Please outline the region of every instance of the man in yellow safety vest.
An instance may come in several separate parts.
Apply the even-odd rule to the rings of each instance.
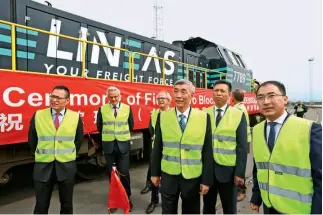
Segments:
[[[297,101],[299,102],[294,106],[295,113],[293,114],[296,114],[297,117],[304,118],[304,114],[308,111],[308,107],[301,101]]]
[[[203,214],[215,214],[215,208],[217,200],[217,194],[219,193],[224,214],[237,214],[237,185],[243,185],[244,181],[247,157],[247,123],[246,118],[242,111],[228,105],[228,102],[232,87],[230,82],[219,80],[214,83],[213,95],[214,105],[204,110],[210,114],[212,128],[213,138],[214,170],[214,182],[207,195],[204,196],[204,203]]]
[[[256,92],[258,105],[262,114],[266,117],[266,120],[260,123],[253,128],[253,135],[254,173],[253,177],[254,181],[253,194],[251,200],[251,209],[258,211],[263,201],[264,214],[322,214],[322,126],[309,120],[296,117],[287,113],[284,107],[288,101],[285,86],[281,83],[277,81],[268,81],[261,84]]]
[[[69,102],[70,98],[70,90],[65,86],[55,86],[50,95],[50,108],[39,110],[35,113],[30,122],[28,138],[28,142],[31,149],[35,154],[35,160],[33,176],[35,189],[36,203],[34,210],[34,214],[48,214],[52,192],[55,184],[58,184],[59,197],[61,205],[60,213],[73,214],[73,192],[76,170],[76,156],[84,139],[83,127],[83,123],[78,113],[66,108],[66,106]]]
[[[248,144],[247,149],[248,147],[248,152],[250,151],[249,149],[251,141],[251,134],[249,117],[247,108],[246,107],[243,102],[244,100],[244,95],[245,91],[241,89],[236,89],[236,90],[232,92],[232,101],[235,107],[242,111],[244,114],[246,118],[247,124],[247,129],[248,135],[247,140]],[[247,188],[244,183],[243,185],[238,185],[238,194],[237,201],[241,201],[245,198],[246,194],[246,190]],[[246,182],[245,179],[244,177],[244,182]]]
[[[152,142],[151,147],[153,147],[153,144],[155,132],[155,128],[158,114],[162,111],[166,111],[170,109],[169,108],[171,101],[171,97],[169,93],[165,91],[162,91],[158,93],[157,98],[157,104],[158,102],[159,109],[154,109],[151,114],[151,117],[149,125],[149,131],[152,138],[151,137]],[[141,192],[141,194],[145,194],[149,192],[150,190],[152,191],[151,196],[151,201],[146,210],[146,213],[149,214],[153,212],[157,203],[159,203],[159,190],[158,186],[154,186],[151,182],[151,173],[150,175],[151,169],[151,168],[150,164],[147,173],[146,186]]]
[[[99,108],[97,115],[97,128],[101,136],[101,142],[105,159],[107,163],[108,173],[110,179],[113,164],[115,163],[117,169],[120,173],[121,176],[120,179],[126,191],[129,201],[130,207],[130,211],[132,210],[133,206],[131,199],[130,174],[129,175],[130,153],[131,148],[130,144],[131,134],[130,132],[133,130],[134,122],[132,112],[130,106],[121,102],[120,103],[121,94],[120,90],[113,86],[112,86],[107,89],[107,96],[109,100],[109,103],[104,105]],[[113,208],[109,210],[114,213],[116,209]]]
[[[213,178],[212,138],[209,114],[189,106],[195,92],[195,88],[190,81],[183,79],[177,81],[174,86],[174,98],[176,107],[168,111],[160,112],[157,118],[155,130],[155,137],[151,163],[151,176],[152,183],[156,186],[160,185],[160,189],[162,200],[162,214],[177,214],[179,196],[181,196],[182,202],[182,214],[196,214],[200,213],[200,195],[205,195],[212,184]]]

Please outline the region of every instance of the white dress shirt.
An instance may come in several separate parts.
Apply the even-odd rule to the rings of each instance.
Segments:
[[[215,106],[214,105],[214,110],[215,120],[216,118],[218,114],[218,113],[217,109],[221,109],[222,110],[221,113],[222,118],[223,117],[225,112],[228,105],[229,104],[225,104],[225,105],[220,108],[219,108]]]
[[[187,124],[188,117],[190,112],[191,107],[189,107],[184,111],[186,112],[182,113],[177,109],[177,108],[176,106],[176,110],[178,121],[179,122],[181,118],[180,115],[182,114],[186,117],[184,117],[185,124]]]
[[[60,115],[58,117],[59,121],[59,125],[60,125],[64,117],[65,113],[65,107],[61,112],[60,110]],[[53,122],[55,120],[56,116],[56,112],[53,108],[52,111],[52,116]]]
[[[278,123],[276,124],[275,129],[275,135],[276,133],[275,140],[276,140],[282,126],[286,117],[287,117],[287,113],[285,110],[284,112],[280,117],[273,121]],[[267,141],[268,143],[268,139],[270,131],[270,126],[268,122],[273,122],[267,119],[267,123],[266,134]]]
[[[117,115],[118,113],[118,111],[120,107],[120,103],[118,103],[117,102],[116,109]],[[114,106],[110,103],[111,108],[114,110]]]

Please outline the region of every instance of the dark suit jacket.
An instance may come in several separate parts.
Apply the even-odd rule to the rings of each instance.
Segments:
[[[49,163],[41,163],[35,162],[34,167],[34,171],[33,176],[35,180],[43,182],[47,182],[51,175],[54,169],[56,173],[57,180],[62,181],[70,177],[74,177],[77,170],[75,161],[71,161],[66,163],[61,163],[56,161]],[[36,131],[35,120],[35,113],[30,122],[28,137],[28,143],[32,151],[35,152],[37,147],[38,141],[38,136]],[[81,146],[84,139],[83,127],[83,123],[80,116],[79,118],[75,137],[75,141],[76,152],[78,152]]]
[[[151,176],[161,176],[161,186],[160,191],[166,193],[175,195],[179,187],[184,195],[189,195],[193,193],[199,192],[200,184],[203,184],[209,186],[213,185],[213,154],[211,124],[209,115],[207,113],[207,118],[206,131],[203,149],[202,150],[202,158],[203,168],[201,177],[194,179],[185,179],[180,175],[170,175],[161,171],[161,165],[163,146],[162,134],[160,124],[160,114],[158,114],[155,130],[155,139],[154,146],[152,154],[151,167]]]
[[[314,193],[312,201],[312,209],[311,214],[322,214],[322,206],[321,208],[322,202],[322,126],[314,122],[311,128],[310,141],[310,153],[309,155],[311,164],[311,168],[313,183]],[[262,204],[262,200],[260,191],[257,178],[257,168],[255,164],[255,160],[254,159],[253,176],[253,186],[252,190],[253,194],[251,199],[251,203],[259,206]],[[266,134],[267,123],[265,123],[265,138]]]
[[[152,122],[150,117],[150,119],[148,129],[150,137],[149,139],[149,143],[147,149],[149,153],[151,159],[152,155],[152,151],[153,137],[155,133],[154,128],[152,125]]]
[[[102,138],[100,144],[103,148],[104,153],[107,154],[113,154],[114,144],[117,143],[119,150],[121,153],[125,153],[130,151],[130,142],[128,141],[117,141],[116,139],[113,141],[102,142]],[[97,114],[97,129],[99,132],[101,137],[102,137],[103,121],[102,117],[101,108],[102,107],[100,107]],[[130,111],[128,119],[129,131],[131,132],[133,131],[134,123],[132,111],[130,106]],[[123,104],[120,101],[119,106]]]
[[[150,136],[153,137],[155,133],[154,128],[152,124],[151,117],[150,119],[148,129]]]
[[[214,170],[215,176],[218,181],[223,183],[230,182],[234,180],[234,176],[237,176],[243,178],[245,177],[245,172],[246,168],[248,151],[247,132],[247,122],[245,116],[245,114],[242,114],[242,117],[239,125],[236,131],[236,139],[237,143],[236,150],[236,166],[231,167],[227,166],[223,166],[219,164],[215,161],[214,164]],[[226,111],[223,116],[224,117],[226,113]]]

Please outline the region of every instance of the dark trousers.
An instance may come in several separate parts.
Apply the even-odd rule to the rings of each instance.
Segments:
[[[280,213],[273,208],[268,208],[264,203],[263,206],[264,214],[282,214]]]
[[[152,188],[151,197],[151,202],[156,203],[160,202],[159,201],[159,187],[154,186],[151,182],[151,173],[150,175],[151,170],[151,166],[150,163],[148,169],[147,173],[146,184],[150,184]]]
[[[55,169],[54,169],[52,174],[48,181],[46,182],[36,181],[35,179],[34,184],[36,192],[36,204],[34,210],[34,214],[48,214],[49,207],[53,189],[56,182],[58,185],[59,195],[60,205],[61,203],[60,213],[63,214],[73,214],[73,190],[75,181],[75,177],[70,177],[65,180],[61,181],[57,181],[56,175],[55,173]]]
[[[163,193],[161,193],[162,201],[162,214],[178,214],[178,204],[179,196],[181,196],[182,201],[182,214],[200,214],[200,195],[198,192],[193,194],[194,195],[184,195],[182,194],[180,195],[179,191],[174,195]]]
[[[246,186],[246,176],[244,176],[244,184],[242,185],[238,185],[238,193],[241,193],[246,194],[247,187]],[[248,142],[248,153],[249,155],[250,151],[251,142]]]
[[[297,117],[304,118],[304,112],[300,112],[302,113],[296,113]]]
[[[151,173],[151,166],[149,162],[149,166],[147,172],[146,180],[146,184],[148,185],[152,184],[151,181],[151,176],[150,171]]]
[[[203,197],[204,205],[203,210],[203,214],[215,214],[216,212],[215,205],[216,207],[217,197],[218,192],[221,200],[224,215],[225,214],[237,214],[237,187],[233,182],[228,182],[224,183],[220,182],[215,178],[214,181],[214,185],[209,189],[208,193],[204,196]]]
[[[110,180],[112,168],[113,164],[115,163],[117,169],[120,174],[120,180],[122,184],[125,189],[129,199],[130,200],[131,193],[130,182],[129,166],[130,160],[130,152],[122,153],[120,152],[117,144],[115,142],[114,147],[112,154],[105,154],[105,157],[107,165],[107,171],[109,176],[109,180]]]

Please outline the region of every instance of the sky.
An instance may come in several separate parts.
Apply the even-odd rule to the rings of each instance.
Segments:
[[[158,0],[163,9],[163,41],[170,43],[176,40],[185,40],[191,37],[201,37],[226,47],[242,55],[248,67],[252,69],[254,78],[261,82],[269,80],[278,80],[285,84],[290,100],[309,100],[310,94],[310,83],[312,87],[312,99],[322,101],[322,0],[202,0],[197,1],[189,0]],[[126,30],[151,38],[154,34],[154,7],[155,0],[93,0],[89,1],[81,0],[49,0],[53,7],[98,21],[119,28]],[[310,72],[308,59],[312,57],[315,59],[312,65],[312,82],[310,82]]]

